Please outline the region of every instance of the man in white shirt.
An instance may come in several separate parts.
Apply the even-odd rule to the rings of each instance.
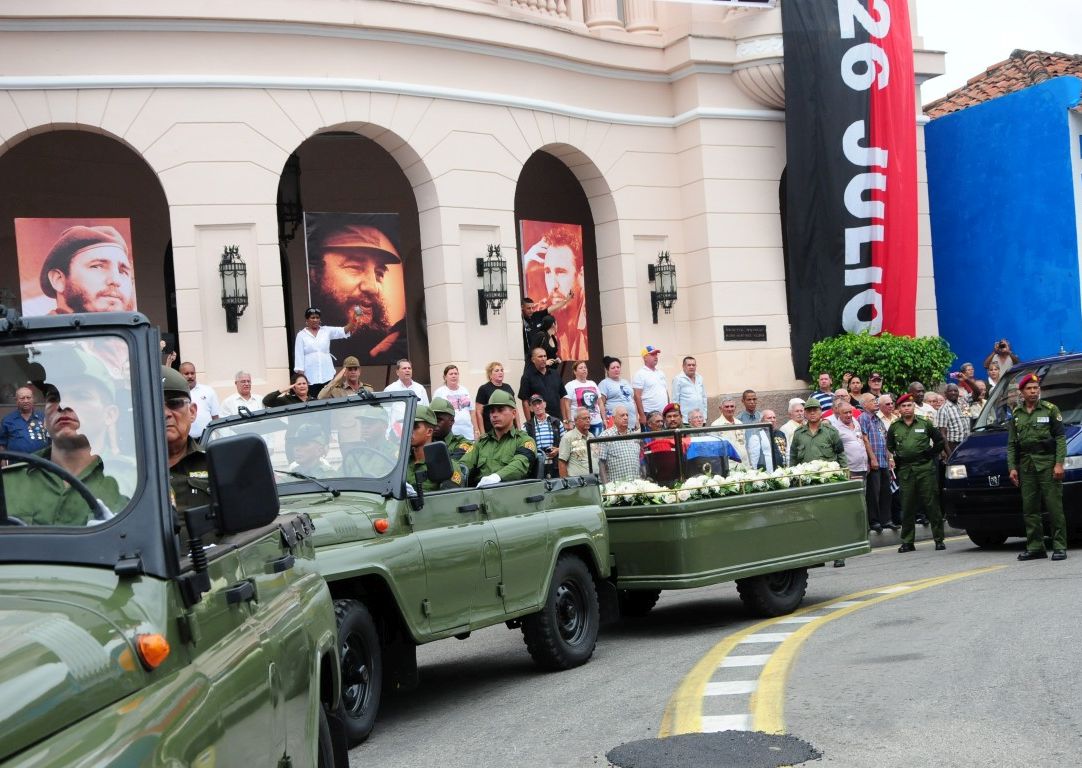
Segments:
[[[188,383],[191,403],[197,407],[197,412],[190,429],[189,436],[196,441],[200,438],[207,424],[219,417],[220,413],[220,406],[218,398],[215,392],[211,387],[198,383],[196,377],[196,369],[193,363],[184,361],[178,369]]]
[[[662,411],[669,401],[666,378],[664,374],[658,366],[658,358],[661,350],[651,345],[646,345],[641,351],[644,366],[637,371],[632,380],[632,388],[640,426],[645,427],[647,422],[646,415],[652,411]]]
[[[412,380],[412,363],[407,359],[399,359],[396,364],[396,371],[398,379],[387,386],[384,390],[386,392],[393,392],[412,391],[418,398],[421,405],[429,405],[430,403],[428,395],[424,386]]]
[[[697,362],[694,357],[686,356],[682,362],[682,372],[674,376],[672,384],[672,401],[680,405],[685,424],[687,423],[688,415],[695,410],[707,411],[707,398],[702,376],[697,373]]]
[[[244,407],[253,412],[263,409],[262,396],[252,393],[252,378],[249,372],[241,370],[236,373],[234,380],[237,392],[224,399],[221,404],[220,413],[222,417],[237,415],[240,407]]]
[[[779,428],[786,438],[787,445],[791,445],[794,433],[804,422],[804,399],[798,397],[790,399],[788,406],[788,412],[789,420]]]
[[[925,402],[925,395],[926,391],[924,386],[921,382],[915,381],[910,384],[908,391],[912,398],[915,405],[915,412],[919,415],[923,416],[934,423],[936,411],[929,403]]]

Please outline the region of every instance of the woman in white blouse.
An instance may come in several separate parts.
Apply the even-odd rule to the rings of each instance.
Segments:
[[[325,384],[333,378],[336,372],[333,357],[330,353],[330,344],[332,340],[348,338],[356,328],[356,318],[351,318],[349,324],[343,327],[321,326],[321,311],[315,307],[308,307],[305,311],[306,326],[296,335],[294,355],[294,370],[304,374],[310,385],[310,395],[314,399]]]

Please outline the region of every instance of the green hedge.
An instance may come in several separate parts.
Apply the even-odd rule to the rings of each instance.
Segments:
[[[897,395],[907,391],[910,382],[919,381],[929,390],[944,381],[948,367],[956,357],[941,337],[918,337],[894,336],[885,332],[878,336],[863,334],[844,334],[817,342],[812,346],[810,358],[810,373],[814,387],[819,373],[825,371],[831,374],[836,388],[840,387],[843,372],[850,371],[865,381],[870,373],[879,372],[884,378],[884,390]]]

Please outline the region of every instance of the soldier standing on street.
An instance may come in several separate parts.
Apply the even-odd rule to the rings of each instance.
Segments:
[[[469,474],[469,484],[481,487],[528,477],[533,463],[537,458],[535,441],[524,431],[514,428],[515,409],[516,405],[514,397],[501,390],[496,390],[484,407],[492,425],[492,429],[479,438],[463,456],[462,462]]]
[[[943,452],[945,444],[942,435],[931,421],[915,414],[916,404],[913,394],[905,393],[897,401],[900,418],[891,424],[887,433],[887,451],[895,457],[895,467],[901,495],[902,507],[901,553],[914,551],[915,523],[919,508],[930,521],[936,550],[945,550],[943,518],[938,499],[937,476],[934,459]]]
[[[432,439],[436,441],[442,441],[446,443],[450,456],[454,462],[460,460],[472,443],[460,435],[452,432],[456,414],[455,409],[447,399],[440,397],[434,397],[430,405],[431,411],[435,416],[437,423],[433,433]]]
[[[1042,503],[1050,518],[1054,561],[1065,560],[1067,544],[1062,497],[1066,443],[1061,413],[1056,405],[1040,399],[1040,379],[1032,373],[1023,377],[1018,384],[1024,402],[1013,410],[1013,417],[1009,420],[1007,457],[1010,480],[1021,489],[1023,515],[1026,529],[1027,547],[1017,558],[1023,561],[1047,558],[1043,536]]]

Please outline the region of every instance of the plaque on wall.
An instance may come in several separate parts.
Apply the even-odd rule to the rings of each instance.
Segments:
[[[723,325],[723,337],[724,341],[744,341],[763,342],[767,341],[766,325]]]

